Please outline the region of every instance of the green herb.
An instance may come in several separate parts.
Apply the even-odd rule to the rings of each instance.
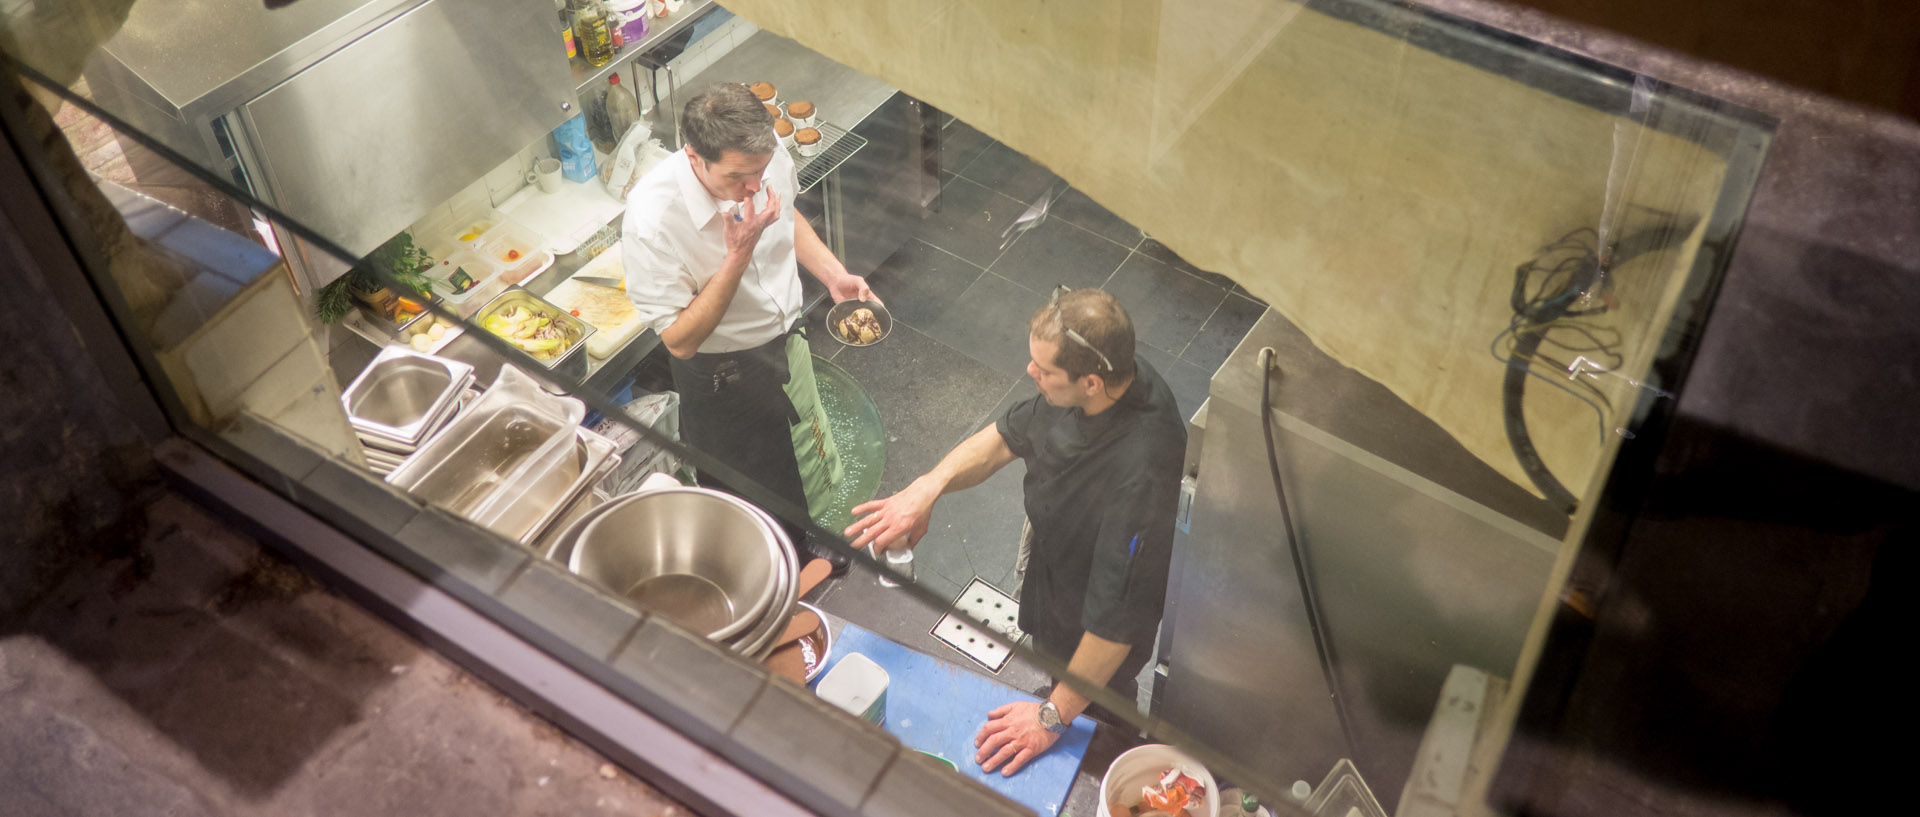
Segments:
[[[361,262],[339,278],[322,287],[315,295],[315,314],[323,323],[337,323],[353,309],[353,292],[373,292],[388,286],[411,291],[421,297],[430,297],[431,279],[425,274],[434,264],[433,259],[416,247],[410,233],[402,231],[373,251]]]

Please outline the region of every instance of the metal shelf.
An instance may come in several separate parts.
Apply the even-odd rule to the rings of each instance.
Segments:
[[[664,21],[649,20],[649,32],[639,43],[628,43],[620,48],[607,65],[596,68],[577,56],[569,61],[577,93],[582,93],[591,88],[596,89],[605,84],[609,75],[624,68],[633,58],[645,54],[665,40],[677,34],[715,8],[715,0],[689,0],[681,10]]]
[[[824,180],[844,163],[868,144],[866,139],[829,122],[821,121],[815,126],[822,136],[823,151],[810,158],[800,157],[797,148],[793,148],[795,160],[804,162],[798,171],[798,192],[803,194]]]

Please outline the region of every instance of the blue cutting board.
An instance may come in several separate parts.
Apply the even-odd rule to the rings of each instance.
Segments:
[[[910,748],[937,754],[955,763],[961,773],[1046,817],[1055,817],[1065,800],[1096,726],[1085,716],[1077,718],[1048,751],[1008,779],[997,772],[983,773],[975,761],[974,737],[992,709],[1015,700],[1037,702],[1041,699],[950,663],[919,652],[849,623],[835,638],[828,672],[845,655],[857,652],[874,661],[889,674],[886,719],[882,727]]]

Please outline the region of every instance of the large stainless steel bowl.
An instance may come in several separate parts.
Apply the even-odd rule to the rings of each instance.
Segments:
[[[662,615],[688,629],[720,642],[757,625],[774,599],[783,547],[749,504],[725,494],[702,488],[673,488],[635,494],[612,502],[582,530],[569,560],[570,570],[624,595],[636,605]]]
[[[797,553],[783,529],[769,513],[755,506],[754,510],[764,526],[774,537],[781,549],[782,562],[777,573],[773,600],[758,623],[731,639],[729,646],[735,652],[757,659],[763,658],[776,646],[773,642],[786,627],[798,595],[799,567]]]

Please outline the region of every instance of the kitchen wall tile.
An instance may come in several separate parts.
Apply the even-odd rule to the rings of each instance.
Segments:
[[[436,249],[433,245],[438,239],[451,236],[454,228],[454,217],[449,203],[442,203],[428,210],[428,212],[409,226],[408,230],[416,239],[423,249],[431,253]]]
[[[524,149],[484,175],[484,180],[488,191],[491,204],[497,207],[509,197],[526,186],[525,176],[531,170],[532,158],[531,149]]]
[[[823,701],[808,690],[784,680],[771,680],[731,733],[734,742],[724,754],[780,790],[793,793],[801,803],[824,813],[852,813],[863,801],[883,771],[902,748],[895,737]]]
[[[493,207],[484,176],[453,196],[449,203],[456,223],[481,218]]]

